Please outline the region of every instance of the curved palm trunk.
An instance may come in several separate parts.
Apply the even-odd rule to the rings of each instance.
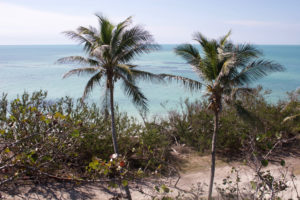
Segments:
[[[114,150],[115,154],[119,155],[119,153],[117,141],[115,125],[114,108],[114,96],[113,94],[114,88],[112,80],[112,78],[110,78],[109,81],[110,95],[110,99],[111,115],[111,119],[112,137]],[[128,199],[131,200],[132,200],[131,194],[129,188],[127,184],[124,188],[125,191]]]
[[[209,192],[208,199],[211,200],[212,198],[212,192],[214,179],[215,169],[215,154],[216,138],[218,130],[219,116],[219,112],[217,111],[215,111],[214,122],[214,130],[212,138],[212,143],[211,160],[211,175],[210,179]]]

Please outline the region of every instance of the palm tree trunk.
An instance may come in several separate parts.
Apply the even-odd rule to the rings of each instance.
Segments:
[[[119,153],[117,141],[115,125],[114,108],[114,97],[113,93],[114,89],[112,78],[109,79],[110,97],[111,115],[111,119],[112,137],[114,150],[115,154],[119,155]],[[132,199],[128,184],[125,187],[124,185],[124,189],[126,193],[128,200],[132,200]],[[122,181],[120,181],[121,183],[119,184],[122,184]]]
[[[115,154],[119,155],[117,140],[115,126],[114,108],[114,100],[113,89],[114,91],[112,80],[111,78],[109,81],[110,85],[109,83],[110,93],[110,99],[111,115],[111,121],[112,137],[114,150]]]
[[[212,198],[212,192],[214,179],[215,169],[215,154],[216,138],[218,130],[219,116],[219,112],[217,111],[215,111],[214,122],[214,130],[212,138],[212,143],[211,160],[211,175],[210,179],[209,192],[208,199],[211,200]]]

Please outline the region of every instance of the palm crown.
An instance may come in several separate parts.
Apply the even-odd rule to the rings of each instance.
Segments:
[[[106,89],[105,96],[108,97],[110,92],[113,92],[115,81],[122,81],[123,88],[126,94],[132,98],[134,104],[146,110],[147,110],[147,99],[136,85],[136,79],[138,78],[154,80],[158,78],[156,76],[148,72],[137,70],[135,65],[127,64],[136,57],[135,56],[155,50],[158,46],[153,44],[153,39],[151,34],[139,26],[129,27],[131,21],[131,17],[116,25],[113,25],[109,20],[102,16],[96,15],[99,22],[99,30],[93,27],[84,27],[80,26],[76,31],[68,31],[64,32],[66,35],[82,44],[87,56],[88,57],[77,56],[73,56],[62,58],[57,61],[60,63],[76,63],[84,66],[84,67],[74,69],[65,74],[64,78],[77,74],[78,75],[88,74],[93,75],[87,83],[83,95],[83,99],[90,93],[96,84],[102,85]]]
[[[195,72],[204,82],[198,81],[198,84],[202,84],[206,85],[207,92],[210,97],[211,103],[211,107],[213,110],[220,109],[221,104],[221,100],[224,96],[227,101],[229,97],[233,97],[238,93],[249,89],[242,88],[267,75],[271,72],[281,71],[285,69],[279,64],[269,61],[257,58],[263,54],[253,46],[248,44],[235,45],[227,40],[230,35],[230,32],[218,40],[209,40],[200,33],[195,34],[194,38],[200,45],[203,54],[201,54],[197,48],[190,44],[184,44],[179,46],[175,49],[175,53],[183,57],[192,67]]]

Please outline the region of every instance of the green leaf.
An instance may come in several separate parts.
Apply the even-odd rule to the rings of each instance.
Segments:
[[[103,172],[104,175],[107,175],[109,173],[109,169],[107,168],[105,168],[105,170]]]
[[[94,161],[93,159],[93,161],[89,163],[89,167],[95,170],[95,168],[96,170],[99,164],[99,161],[95,159]]]
[[[144,173],[143,170],[139,169],[138,168],[137,175],[142,175]]]
[[[46,155],[47,156],[43,156],[42,160],[45,161],[50,161],[52,158],[51,157]]]
[[[162,191],[166,193],[169,193],[170,190],[164,183],[161,187]]]
[[[155,189],[158,193],[159,191],[160,190],[158,186],[155,186]]]
[[[280,164],[282,165],[280,166],[285,166],[285,161],[283,160],[281,160]]]
[[[257,186],[257,183],[253,181],[250,181],[251,186],[253,190],[256,190]]]
[[[11,150],[7,147],[4,151],[5,153],[9,153],[10,151]]]
[[[38,158],[38,157],[37,153],[33,153],[31,156],[31,160],[35,163]]]
[[[128,184],[128,181],[126,180],[122,180],[122,184],[125,188]]]
[[[79,130],[75,129],[71,135],[72,137],[77,138],[80,136]]]
[[[261,163],[263,167],[264,165],[264,167],[268,166],[268,160],[262,160]]]
[[[65,119],[65,116],[59,112],[56,112],[53,117],[57,119]]]
[[[267,142],[267,145],[268,149],[272,149],[273,147],[272,143],[271,142]]]
[[[48,124],[52,121],[49,119],[47,119],[45,120],[46,124]]]
[[[16,121],[16,118],[15,117],[11,115],[10,118],[12,121]]]

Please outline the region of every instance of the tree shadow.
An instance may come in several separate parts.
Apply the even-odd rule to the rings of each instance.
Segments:
[[[120,196],[120,194],[117,190],[113,191],[108,189],[108,187],[104,184],[92,184],[94,183],[81,184],[66,182],[53,182],[49,183],[38,183],[16,184],[6,188],[2,191],[4,195],[4,200],[6,195],[8,198],[26,199],[33,199],[31,200],[46,199],[63,200],[70,199],[74,200],[91,199],[95,199],[96,197],[95,191],[97,190],[100,192],[109,196],[116,197]]]

